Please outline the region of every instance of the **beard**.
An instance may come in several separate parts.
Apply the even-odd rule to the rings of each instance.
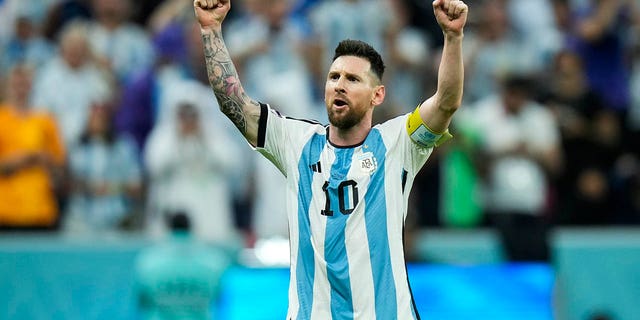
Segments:
[[[361,112],[357,112],[350,107],[346,110],[337,111],[333,109],[329,106],[327,109],[328,113],[329,122],[336,128],[344,130],[349,129],[355,126],[360,123],[364,116],[367,110]]]

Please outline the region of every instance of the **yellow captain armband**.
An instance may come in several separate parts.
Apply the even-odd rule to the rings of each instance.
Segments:
[[[424,147],[430,148],[439,146],[453,137],[449,132],[448,129],[441,133],[436,133],[425,124],[420,116],[419,107],[409,115],[407,122],[407,131],[412,141]]]

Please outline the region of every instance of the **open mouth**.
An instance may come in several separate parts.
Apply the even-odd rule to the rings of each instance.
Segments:
[[[339,107],[343,107],[348,105],[349,104],[345,101],[340,99],[335,99],[333,103],[335,106]]]

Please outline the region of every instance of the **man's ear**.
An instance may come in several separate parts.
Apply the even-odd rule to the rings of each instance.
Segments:
[[[384,85],[378,85],[374,90],[371,102],[373,106],[377,106],[383,103],[385,98],[386,90]]]

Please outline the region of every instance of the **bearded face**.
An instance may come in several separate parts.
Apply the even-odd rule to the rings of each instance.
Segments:
[[[327,103],[327,111],[329,120],[331,124],[337,128],[346,130],[351,128],[360,123],[365,116],[367,109],[363,108],[354,107],[354,108],[347,104],[341,105],[343,100],[339,99],[335,99],[333,103]]]
[[[334,61],[329,72],[325,86],[325,101],[328,117],[331,125],[339,129],[349,129],[361,123],[365,118],[369,119],[376,101],[375,96],[377,86],[370,71],[370,63],[365,59],[353,56],[341,56]]]

